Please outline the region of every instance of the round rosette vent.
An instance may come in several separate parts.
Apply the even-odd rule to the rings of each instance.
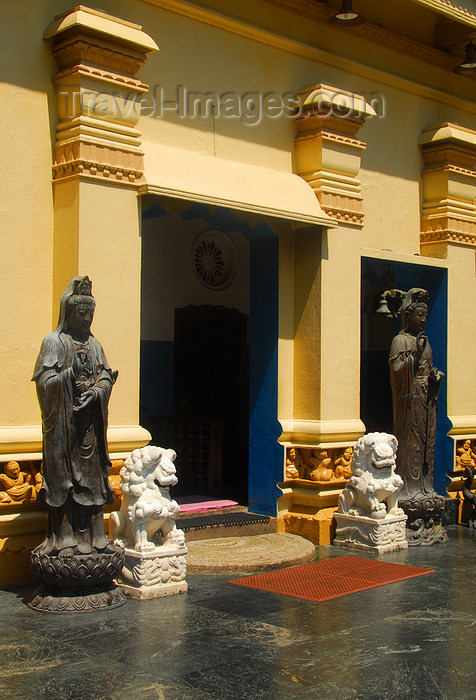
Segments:
[[[236,249],[230,237],[221,231],[212,229],[201,233],[195,240],[192,247],[192,264],[195,275],[205,287],[216,290],[222,289],[229,285],[235,275],[236,261]]]

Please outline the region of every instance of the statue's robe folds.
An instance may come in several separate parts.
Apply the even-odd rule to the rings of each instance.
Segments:
[[[434,495],[433,482],[437,403],[439,388],[431,381],[430,373],[433,366],[432,351],[428,341],[419,359],[415,357],[417,346],[416,337],[402,330],[392,341],[389,358],[393,401],[394,433],[398,440],[397,461],[397,473],[403,478],[404,486],[399,495],[400,500],[409,499],[419,493],[426,495]]]
[[[78,391],[73,369],[77,353],[77,346],[69,334],[62,332],[53,332],[44,339],[36,363],[33,379],[36,383],[38,398],[41,410],[43,431],[43,485],[38,497],[46,502],[51,508],[62,508],[68,499],[81,506],[101,506],[107,502],[112,502],[112,493],[107,476],[111,464],[107,447],[107,406],[116,375],[110,368],[101,345],[91,334],[84,343],[91,371],[89,385],[84,388],[93,388],[97,396],[92,406],[74,411]]]

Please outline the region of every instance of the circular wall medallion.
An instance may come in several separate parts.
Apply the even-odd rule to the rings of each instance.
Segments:
[[[231,282],[235,273],[236,263],[236,249],[229,236],[219,230],[211,229],[199,234],[192,246],[192,263],[195,274],[202,284],[211,289],[223,289]]]

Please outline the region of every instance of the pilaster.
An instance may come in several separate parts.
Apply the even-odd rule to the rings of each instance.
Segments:
[[[111,366],[119,371],[119,378],[112,395],[110,407],[110,451],[118,455],[124,452],[124,434],[129,449],[145,444],[151,436],[138,425],[141,255],[137,191],[143,176],[143,157],[140,134],[137,126],[141,112],[141,101],[148,88],[136,75],[150,53],[158,50],[156,43],[135,24],[80,5],[56,18],[44,34],[60,67],[53,79],[56,95],[58,120],[52,170],[55,214],[53,254],[53,315],[57,313],[60,297],[71,277],[78,274],[88,274],[93,282],[93,292],[98,303],[92,330],[105,348]]]

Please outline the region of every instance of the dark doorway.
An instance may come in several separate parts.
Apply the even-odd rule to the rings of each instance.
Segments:
[[[174,364],[175,406],[175,433],[179,482],[183,495],[191,494],[217,496],[233,499],[244,505],[248,504],[249,378],[248,316],[238,311],[220,306],[190,306],[175,311]]]

